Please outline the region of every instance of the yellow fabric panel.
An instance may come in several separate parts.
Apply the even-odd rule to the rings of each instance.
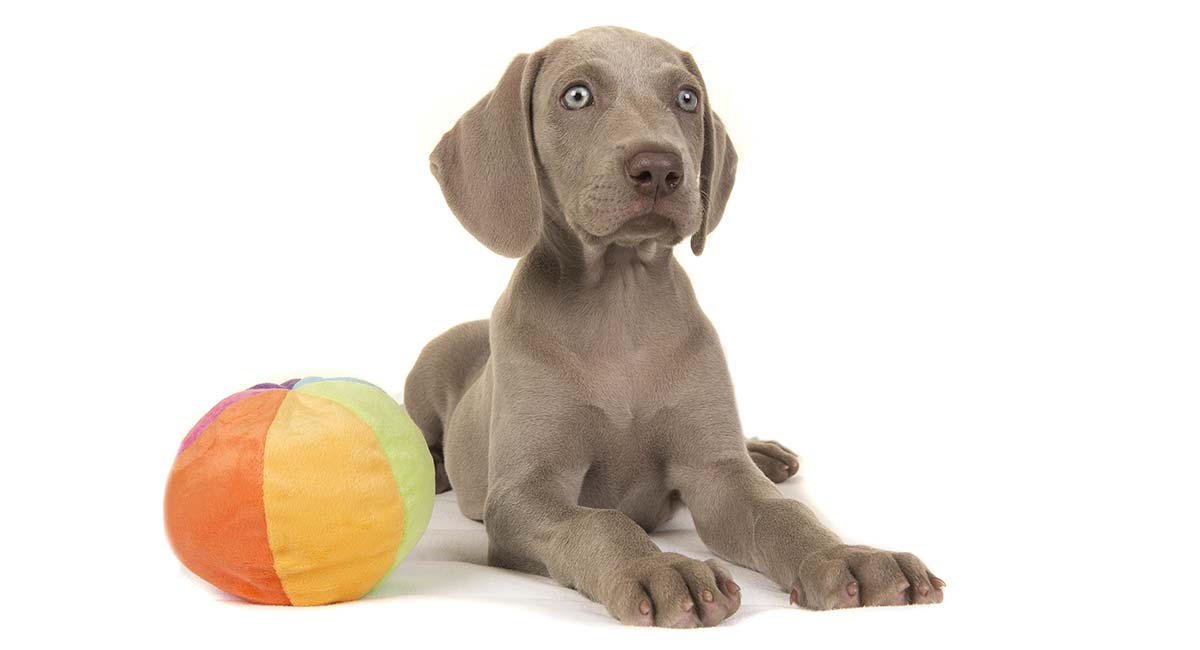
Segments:
[[[375,386],[358,382],[338,380],[327,380],[300,385],[295,389],[299,392],[323,396],[345,406],[365,421],[375,433],[389,460],[404,503],[405,519],[404,537],[394,563],[399,564],[419,541],[431,517],[435,494],[434,464],[424,436],[402,407],[389,395]]]
[[[391,567],[403,537],[405,517],[404,506],[387,459],[372,430],[349,409],[324,397],[292,391],[280,406],[265,442],[263,492],[269,542],[276,572],[293,605],[315,605],[351,600],[364,596]]]

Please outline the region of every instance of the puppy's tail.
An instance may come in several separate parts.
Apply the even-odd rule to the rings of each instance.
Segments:
[[[404,393],[404,401],[407,412],[423,433],[435,462],[436,490],[439,494],[452,488],[445,470],[442,442],[445,426],[449,422],[455,408],[466,391],[478,378],[490,355],[487,320],[476,320],[455,326],[429,342],[421,352],[406,381]]]

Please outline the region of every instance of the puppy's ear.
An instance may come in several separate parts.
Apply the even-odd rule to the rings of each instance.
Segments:
[[[725,206],[734,185],[737,163],[737,154],[719,116],[712,110],[706,87],[700,89],[703,102],[703,144],[700,175],[700,186],[702,210],[701,228],[691,237],[691,249],[698,256],[703,252],[708,234],[712,232],[722,218]],[[703,78],[692,56],[682,52],[681,57],[685,65],[704,85]]]
[[[530,55],[522,54],[513,59],[496,87],[461,117],[452,129],[445,134],[430,156],[431,171],[438,181],[449,207],[468,231],[491,250],[507,257],[521,257],[531,249],[540,237],[543,219],[532,133],[532,94],[535,81],[544,57],[541,52]]]

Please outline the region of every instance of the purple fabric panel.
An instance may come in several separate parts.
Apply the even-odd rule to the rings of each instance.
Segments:
[[[183,440],[178,451],[177,456],[195,441],[199,436],[226,408],[235,403],[250,396],[272,390],[277,390],[281,388],[261,388],[255,387],[232,395],[222,400],[200,419]]]
[[[261,383],[253,386],[246,390],[265,389],[269,388],[274,389],[292,389],[296,383],[300,381],[299,377],[283,382],[282,384],[270,383]]]

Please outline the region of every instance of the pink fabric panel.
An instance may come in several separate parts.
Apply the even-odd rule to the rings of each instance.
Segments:
[[[263,389],[251,389],[234,394],[222,400],[203,416],[189,432],[180,445],[177,455],[190,446],[209,425],[229,406],[241,400],[254,395],[272,390],[281,390],[277,388],[267,388]]]

